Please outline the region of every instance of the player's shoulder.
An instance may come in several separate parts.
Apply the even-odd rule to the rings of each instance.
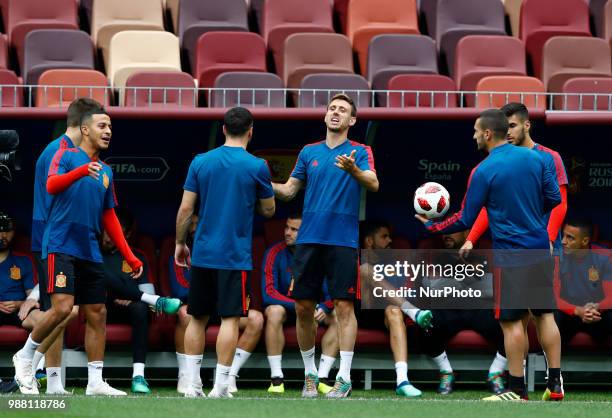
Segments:
[[[309,143],[303,146],[302,151],[303,152],[310,152],[317,149],[318,148],[320,148],[325,142],[324,140],[320,140],[315,142]]]
[[[366,152],[370,152],[371,148],[371,147],[367,145],[356,141],[351,140],[347,141],[349,142],[350,146],[354,147],[359,150],[365,151]]]
[[[287,246],[284,240],[281,240],[269,246],[266,250],[266,254],[269,256],[274,256],[279,253],[287,249]]]
[[[538,143],[537,142],[533,150],[535,150],[541,153],[555,157],[560,157],[559,153],[551,148]]]
[[[29,254],[24,252],[11,250],[11,255],[14,261],[19,264],[27,266],[32,266],[34,261],[33,262],[33,257]]]

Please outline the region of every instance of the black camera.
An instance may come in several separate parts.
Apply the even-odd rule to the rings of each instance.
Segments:
[[[21,169],[19,156],[17,150],[19,143],[19,134],[14,130],[0,130],[0,178],[4,178],[8,181],[12,181],[12,171],[18,171]]]

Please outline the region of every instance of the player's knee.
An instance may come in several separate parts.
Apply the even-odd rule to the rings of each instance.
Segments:
[[[266,318],[270,323],[277,324],[282,323],[285,314],[285,310],[283,306],[279,305],[271,305],[266,308],[265,312]]]
[[[62,303],[54,305],[51,309],[57,319],[61,321],[68,317],[71,313],[73,308],[73,305],[67,302],[63,303]]]
[[[296,301],[295,306],[296,311],[296,315],[299,317],[306,318],[310,318],[314,317],[315,305],[310,301]]]
[[[248,317],[248,327],[250,327],[253,331],[257,331],[258,332],[262,330],[264,325],[264,320],[263,315],[260,311],[254,310],[249,310]]]
[[[502,322],[502,329],[504,334],[504,338],[514,340],[519,340],[525,338],[525,331],[521,322],[517,321],[518,322]]]
[[[387,307],[385,310],[385,317],[389,325],[396,324],[403,324],[404,319],[402,311],[397,307],[393,306],[394,307]]]
[[[87,321],[91,323],[96,324],[106,323],[107,311],[105,304],[95,304],[97,305],[92,305],[88,308],[87,317]]]
[[[354,309],[353,302],[348,300],[334,300],[334,307],[338,321],[342,322],[348,320],[354,313]]]

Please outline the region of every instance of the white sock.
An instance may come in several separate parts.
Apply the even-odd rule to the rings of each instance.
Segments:
[[[404,302],[401,306],[400,308],[404,314],[405,314],[412,319],[412,321],[416,322],[416,318],[417,314],[419,311],[419,309],[415,308],[413,305],[408,302]]]
[[[351,365],[354,353],[355,352],[340,351],[340,367],[338,372],[336,378],[341,377],[346,383],[351,381],[350,375]]]
[[[176,352],[176,355],[178,367],[178,377],[180,378],[185,376],[187,372],[186,369],[186,356],[185,354]]]
[[[32,360],[34,356],[36,350],[40,345],[40,343],[37,343],[32,340],[31,333],[23,347],[19,352],[19,356],[24,359],[27,359]]]
[[[271,378],[280,377],[278,378],[283,378],[284,376],[282,370],[282,353],[281,355],[269,356],[267,356],[270,367],[271,373]]]
[[[502,373],[505,371],[507,364],[507,359],[498,352],[497,352],[495,357],[489,369],[489,374],[493,374]]]
[[[160,297],[159,295],[154,295],[146,293],[143,293],[141,297],[141,301],[148,304],[148,305],[155,306],[157,302]]]
[[[321,378],[327,378],[329,377],[329,373],[336,359],[335,357],[329,356],[322,354],[320,359],[318,371],[318,377]]]
[[[525,359],[523,359],[523,375],[525,383],[526,385],[527,383],[527,371],[526,373],[527,360]],[[547,370],[546,373],[548,373],[548,368],[545,370]]]
[[[200,372],[203,355],[185,355],[186,376],[188,379],[190,385],[197,386],[201,386],[201,379]]]
[[[303,359],[305,370],[305,374],[312,374],[317,375],[317,369],[315,363],[315,347],[313,346],[312,348],[306,351],[300,351]]]
[[[214,386],[218,387],[223,388],[223,386],[227,386],[228,382],[227,382],[229,375],[231,367],[232,366],[228,366],[217,363],[216,367],[215,378]]]
[[[94,361],[92,362],[88,362],[88,386],[94,387],[103,382],[102,376],[103,368],[103,361]]]
[[[46,388],[47,393],[52,392],[60,392],[64,390],[61,377],[61,367],[47,367],[47,390]]]
[[[437,364],[440,371],[448,372],[452,372],[453,370],[451,365],[448,359],[448,357],[445,351],[443,353],[438,356],[433,358],[434,362]]]
[[[229,374],[232,376],[238,377],[238,374],[241,368],[246,362],[251,355],[251,353],[239,348],[236,348],[235,353]]]
[[[408,370],[408,367],[407,362],[401,361],[395,363],[396,377],[396,382],[397,386],[404,382],[409,382],[407,374]]]
[[[133,363],[133,375],[132,377],[140,376],[144,377],[145,364],[143,363]]]
[[[39,367],[39,365],[42,361],[44,363],[44,353],[42,353],[37,350],[36,352],[35,350],[32,360],[32,370],[33,374],[35,374],[37,370],[44,368],[44,364],[43,365],[42,367]]]

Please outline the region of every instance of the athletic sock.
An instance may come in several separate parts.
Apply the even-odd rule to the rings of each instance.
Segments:
[[[498,352],[497,352],[495,357],[489,368],[489,375],[495,374],[499,374],[504,372],[506,368],[507,364],[507,359]]]
[[[340,367],[336,379],[340,377],[346,382],[350,382],[351,378],[350,374],[352,361],[354,352],[340,351]]]
[[[445,351],[437,357],[433,357],[434,362],[438,365],[439,371],[442,372],[452,373],[453,371],[452,367],[450,363],[447,355]]]
[[[283,378],[284,376],[282,370],[282,353],[281,355],[269,356],[267,356],[270,367],[271,373],[271,378]]]
[[[237,377],[239,372],[241,368],[249,358],[251,355],[251,353],[240,348],[236,348],[235,354],[232,363],[229,375]]]
[[[397,386],[404,382],[409,382],[407,372],[408,374],[408,367],[407,362],[401,361],[395,363],[396,377],[396,382]]]
[[[202,383],[201,380],[200,372],[203,355],[185,355],[186,376],[188,379],[189,384],[196,387],[200,387]]]
[[[311,349],[304,351],[300,351],[302,356],[305,369],[305,373],[306,375],[310,374],[317,375],[317,369],[315,363],[315,348],[314,345]]]
[[[88,386],[92,387],[96,387],[98,384],[103,383],[102,375],[103,369],[103,361],[95,361],[91,362],[88,362]]]
[[[47,393],[52,392],[62,392],[64,389],[61,377],[61,367],[47,367],[47,390],[46,388]]]
[[[517,394],[522,397],[526,397],[526,388],[524,378],[524,376],[517,377],[510,374],[509,377],[509,389]]]
[[[553,391],[555,384],[561,380],[561,369],[559,368],[549,368],[548,371],[548,375],[547,388]]]
[[[335,357],[329,356],[322,354],[320,359],[318,371],[318,375],[319,379],[323,378],[327,378],[329,377],[329,373],[336,359]]]
[[[186,363],[186,356],[185,354],[176,352],[176,355],[178,367],[178,377],[181,378],[185,376],[186,376],[187,372]]]
[[[145,364],[143,363],[133,363],[133,378],[137,376],[141,376],[144,377]]]
[[[34,356],[36,350],[40,345],[40,343],[35,342],[32,340],[31,333],[23,347],[19,352],[19,356],[24,359],[27,359],[32,360]]]
[[[142,293],[141,297],[141,301],[142,301],[147,304],[153,306],[155,306],[157,302],[160,297],[159,295],[154,295],[146,293]]]
[[[41,351],[36,350],[34,353],[32,360],[32,370],[33,374],[35,374],[37,370],[41,369],[38,367],[41,361],[44,357],[44,353],[39,352]]]
[[[231,366],[228,366],[217,363],[216,368],[214,386],[223,389],[224,386],[227,387],[229,374],[230,372]]]

